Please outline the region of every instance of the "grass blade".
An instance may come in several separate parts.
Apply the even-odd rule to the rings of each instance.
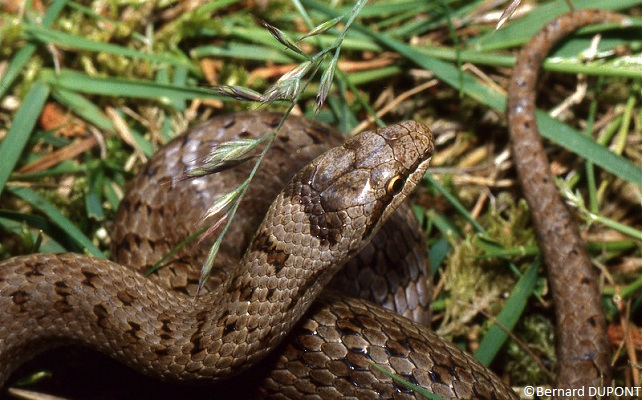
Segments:
[[[355,23],[354,28],[372,37],[383,45],[401,54],[421,67],[434,73],[437,78],[459,90],[464,94],[472,98],[478,102],[504,113],[506,101],[504,94],[480,83],[470,74],[462,71],[450,64],[424,54],[413,47],[382,34],[375,32],[364,26]],[[574,152],[580,156],[600,166],[614,175],[633,183],[642,185],[642,170],[627,159],[611,152],[585,136],[580,132],[554,119],[541,111],[537,113],[540,132],[543,136]],[[326,14],[331,17],[336,16],[336,12],[330,8],[312,0],[304,0],[305,4]]]
[[[508,334],[500,325],[511,331],[521,316],[525,308],[527,300],[534,289],[537,278],[537,272],[540,264],[537,258],[520,279],[517,283],[501,311],[496,318],[496,322],[489,330],[482,340],[477,351],[475,352],[474,357],[485,365],[489,365],[495,357],[499,350],[508,338]]]
[[[477,38],[480,51],[486,51],[506,48],[521,45],[531,38],[540,28],[558,16],[569,11],[568,5],[564,2],[557,2],[543,4],[530,12],[524,17],[511,22],[512,23],[496,31],[491,31]],[[632,7],[642,5],[642,1],[638,0],[601,0],[597,8],[605,10],[611,10],[615,11]],[[573,7],[577,10],[589,8],[596,8],[596,2],[592,0],[573,0]]]
[[[48,219],[56,226],[60,228],[72,243],[81,250],[83,249],[93,256],[100,258],[105,258],[104,254],[92,243],[90,239],[79,230],[74,223],[65,216],[51,203],[31,189],[23,187],[10,187],[6,190],[27,202],[36,209],[44,213]]]
[[[2,163],[0,167],[0,195],[3,190],[11,172],[14,168],[28,141],[46,100],[49,95],[49,87],[44,84],[39,82],[35,82],[27,94],[15,116],[13,123],[6,136],[0,143],[0,159]]]
[[[181,87],[144,80],[138,80],[118,78],[106,78],[91,76],[71,70],[62,70],[59,74],[51,70],[43,70],[41,76],[43,81],[56,87],[78,92],[109,96],[154,99],[165,99],[169,102],[169,98],[179,98],[184,100],[197,98],[229,101],[230,99],[219,95],[208,89],[196,87]]]
[[[163,55],[150,54],[108,43],[98,42],[79,36],[44,28],[38,25],[32,24],[26,24],[25,34],[27,38],[47,44],[52,44],[61,46],[70,49],[95,52],[102,52],[134,59],[145,60],[161,64],[170,64],[179,67],[189,68],[193,74],[200,75],[200,70],[193,65],[184,61],[179,58],[175,58]]]
[[[4,74],[0,79],[0,98],[4,97],[5,93],[11,86],[16,78],[24,71],[24,67],[34,53],[37,47],[34,43],[28,43],[16,52],[8,66]],[[56,19],[66,4],[68,0],[55,0],[49,7],[42,21],[43,27],[48,28]],[[0,186],[0,193],[1,191],[1,184]]]

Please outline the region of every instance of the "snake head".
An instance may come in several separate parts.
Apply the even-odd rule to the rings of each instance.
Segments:
[[[433,137],[429,128],[419,122],[409,121],[400,124],[358,134],[341,146],[330,150],[320,156],[295,176],[286,195],[295,198],[303,207],[310,224],[310,233],[323,243],[332,247],[341,243],[340,247],[349,248],[351,253],[363,247],[353,242],[367,242],[385,220],[401,203],[423,177],[434,149]]]

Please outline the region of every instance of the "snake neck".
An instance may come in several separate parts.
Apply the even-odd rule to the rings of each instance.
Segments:
[[[255,341],[247,342],[257,350],[275,344],[284,336],[281,332],[288,332],[294,323],[300,318],[339,269],[366,244],[371,234],[366,232],[369,223],[354,227],[347,213],[315,212],[320,207],[319,194],[296,175],[289,187],[280,194],[269,209],[263,222],[257,231],[239,265],[240,272],[226,284],[225,298],[236,307],[229,307],[232,311],[222,316],[221,320],[227,332],[248,330],[248,335],[257,330]],[[304,169],[299,175],[307,173]]]
[[[395,127],[360,134],[344,145],[326,152],[298,172],[273,202],[240,263],[238,273],[223,286],[225,301],[233,304],[220,319],[226,335],[244,330],[253,337],[247,341],[249,353],[277,344],[300,318],[339,269],[368,243],[384,221],[416,185],[425,172],[432,149],[432,136],[427,128],[413,121]],[[380,157],[372,156],[372,152],[362,152],[363,148],[376,149]]]

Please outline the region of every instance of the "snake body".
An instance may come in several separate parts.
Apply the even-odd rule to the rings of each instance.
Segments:
[[[539,245],[547,267],[547,272],[555,304],[557,323],[557,337],[556,350],[559,362],[557,378],[557,388],[576,388],[599,387],[610,380],[610,349],[596,272],[593,268],[578,228],[560,196],[538,131],[535,115],[535,98],[537,90],[537,79],[543,60],[553,46],[570,33],[583,26],[599,23],[617,23],[624,26],[629,20],[624,16],[601,10],[578,10],[557,18],[546,26],[523,47],[518,57],[508,89],[507,112],[511,143],[511,149],[524,195],[528,202]]]
[[[222,268],[209,292],[193,298],[196,279],[187,269],[198,250],[191,249],[180,255],[156,279],[179,289],[173,292],[119,263],[147,267],[151,261],[147,254],[165,251],[171,245],[163,228],[150,223],[124,222],[116,228],[114,254],[120,263],[73,254],[55,255],[38,254],[11,258],[0,263],[0,385],[4,386],[15,368],[38,352],[64,342],[82,343],[106,353],[146,374],[171,381],[215,382],[249,369],[254,363],[268,363],[271,370],[262,379],[261,395],[276,398],[415,398],[415,394],[372,367],[373,362],[445,398],[517,399],[516,395],[484,366],[425,327],[369,302],[321,291],[340,266],[364,247],[386,218],[390,216],[424,173],[433,144],[429,130],[421,124],[411,122],[360,135],[305,165],[273,201],[241,260],[222,262],[237,268]],[[555,41],[583,24],[615,20],[605,12],[572,13],[550,24],[524,48],[514,74],[508,104],[514,155],[524,189],[534,187],[535,197],[527,194],[558,303],[558,324],[565,330],[570,322],[565,314],[578,312],[559,285],[576,285],[572,296],[582,296],[579,314],[572,318],[584,329],[591,327],[582,338],[561,344],[576,349],[561,355],[580,365],[573,374],[562,371],[560,385],[594,384],[595,373],[608,373],[603,363],[609,355],[602,336],[604,324],[592,271],[568,259],[569,254],[582,258],[582,243],[570,238],[577,233],[564,207],[551,206],[559,196],[555,190],[540,189],[542,183],[553,182],[534,122],[534,90],[539,62]],[[171,203],[159,208],[147,206],[165,200],[166,194],[152,195],[136,187],[124,202],[122,214],[144,213],[154,222],[169,218]],[[427,318],[416,311],[426,297],[427,288],[419,284],[411,292],[387,298],[374,292],[367,295],[418,319]],[[268,115],[254,114],[217,119],[208,123],[214,133],[251,120],[267,121]],[[202,144],[187,134],[175,140],[167,155],[184,161],[183,149]],[[554,248],[570,240],[569,248],[562,247],[564,263],[583,272],[552,272],[556,262],[546,241]],[[137,180],[153,180],[160,170],[152,163]],[[552,223],[561,235],[552,241],[544,231]],[[195,207],[179,212],[179,220],[197,212]],[[418,269],[405,274],[404,280],[417,281]],[[206,194],[202,180],[187,183]],[[387,245],[379,244],[365,258],[377,261],[376,248]],[[412,258],[419,257],[412,251],[400,251]],[[535,210],[537,202],[544,204],[542,212]],[[387,236],[408,235],[402,230]]]
[[[204,159],[214,145],[240,139],[256,139],[276,128],[282,118],[281,113],[253,112],[220,117],[197,126],[162,149],[130,183],[127,194],[121,203],[112,233],[112,259],[144,274],[178,243],[193,233],[206,209],[214,202],[216,197],[235,189],[245,181],[253,167],[249,162],[217,173],[212,177],[202,177],[183,183],[174,181],[185,171]],[[426,268],[427,251],[421,243],[420,229],[409,207],[403,203],[361,252],[346,264],[334,278],[333,287],[345,293],[371,300],[423,324],[428,324],[429,315],[426,311],[431,293]],[[288,117],[255,176],[228,232],[228,238],[235,239],[223,241],[206,289],[217,288],[239,262],[273,200],[295,173],[323,152],[344,143],[343,135],[330,127],[304,118]],[[193,266],[201,265],[212,242],[185,247],[170,259],[166,266],[152,275],[153,279],[188,295],[196,295],[200,271]],[[388,264],[395,264],[397,268],[387,269]]]
[[[247,251],[233,269],[223,268],[210,292],[194,297],[191,292],[198,278],[187,271],[198,251],[192,248],[179,255],[152,280],[117,263],[74,254],[21,256],[4,261],[0,267],[0,339],[0,377],[4,382],[15,367],[43,348],[66,342],[82,343],[110,355],[144,373],[165,380],[187,382],[214,382],[239,374],[264,358],[292,331],[287,341],[269,361],[270,373],[262,379],[262,396],[299,398],[314,394],[326,398],[353,396],[359,398],[393,397],[413,398],[415,394],[392,383],[390,378],[370,367],[371,361],[386,366],[393,372],[446,397],[470,397],[476,393],[499,398],[510,391],[501,381],[459,349],[444,341],[427,328],[416,326],[405,318],[367,302],[325,293],[292,332],[293,327],[346,259],[358,253],[424,174],[433,148],[432,134],[426,127],[413,121],[361,134],[304,165],[269,206],[264,219],[248,242]],[[167,179],[196,159],[221,133],[235,130],[240,137],[277,125],[279,115],[252,113],[214,119],[174,140],[142,171],[122,203],[114,236],[114,258],[128,265],[145,266],[156,261],[149,254],[166,252],[186,219],[201,217],[199,202],[206,206],[212,201],[206,178],[176,182]],[[310,145],[299,152],[319,152],[312,149],[324,127],[290,117],[285,129],[310,137]],[[425,291],[419,283],[403,295],[396,295],[393,302],[412,316]],[[392,230],[398,244],[386,252],[399,260],[423,257],[403,248],[406,232]],[[194,193],[199,193],[182,213],[168,210]],[[360,257],[378,259],[376,247]],[[171,292],[159,282],[167,283],[177,290]],[[290,141],[288,134],[275,140]]]

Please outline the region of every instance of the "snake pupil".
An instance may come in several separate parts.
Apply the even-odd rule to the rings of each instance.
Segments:
[[[402,176],[401,175],[397,175],[390,179],[390,180],[387,185],[387,189],[388,193],[396,195],[396,194],[400,193],[404,186],[404,180]]]

